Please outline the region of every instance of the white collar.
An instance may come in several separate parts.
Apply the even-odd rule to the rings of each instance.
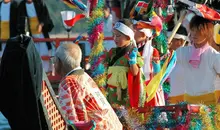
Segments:
[[[73,72],[77,70],[83,69],[80,67],[81,66],[74,68],[74,69],[67,73],[65,77],[69,75]]]

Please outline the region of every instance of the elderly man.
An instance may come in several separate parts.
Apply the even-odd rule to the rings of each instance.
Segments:
[[[80,63],[82,58],[82,53],[80,48],[77,44],[68,43],[60,45],[57,50],[54,59],[56,72],[62,76],[63,78],[60,84],[59,89],[59,100],[61,107],[69,121],[73,123],[81,121],[88,122],[92,120],[96,122],[96,130],[122,130],[122,125],[119,120],[117,116],[101,92],[96,84],[88,74],[84,72],[84,70],[80,67]]]

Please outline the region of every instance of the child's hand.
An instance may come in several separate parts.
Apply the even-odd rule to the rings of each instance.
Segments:
[[[134,48],[129,55],[129,65],[133,65],[137,63],[137,58],[138,48]]]

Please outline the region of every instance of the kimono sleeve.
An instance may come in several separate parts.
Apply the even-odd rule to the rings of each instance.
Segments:
[[[144,61],[142,57],[138,51],[137,58],[137,64],[140,69],[144,64]]]
[[[72,94],[71,89],[68,83],[65,83],[61,85],[59,89],[59,102],[64,113],[67,118],[71,123],[78,122],[79,120],[76,112],[75,105],[73,101],[73,99],[75,95],[73,95],[73,92]]]

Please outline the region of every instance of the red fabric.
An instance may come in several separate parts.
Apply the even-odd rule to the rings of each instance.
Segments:
[[[217,21],[215,20],[220,20],[220,14],[216,11],[204,5],[198,4],[196,6],[197,10],[201,13],[203,17],[207,19]]]
[[[85,15],[83,14],[77,14],[75,17],[70,20],[66,20],[64,21],[66,25],[71,27],[74,26],[75,23],[81,19],[85,17]]]
[[[133,107],[137,108],[139,104],[140,86],[141,88],[140,83],[140,77],[141,79],[140,74],[140,72],[138,72],[137,76],[133,76],[133,75],[130,70],[128,73],[128,91],[130,103],[130,106]]]

